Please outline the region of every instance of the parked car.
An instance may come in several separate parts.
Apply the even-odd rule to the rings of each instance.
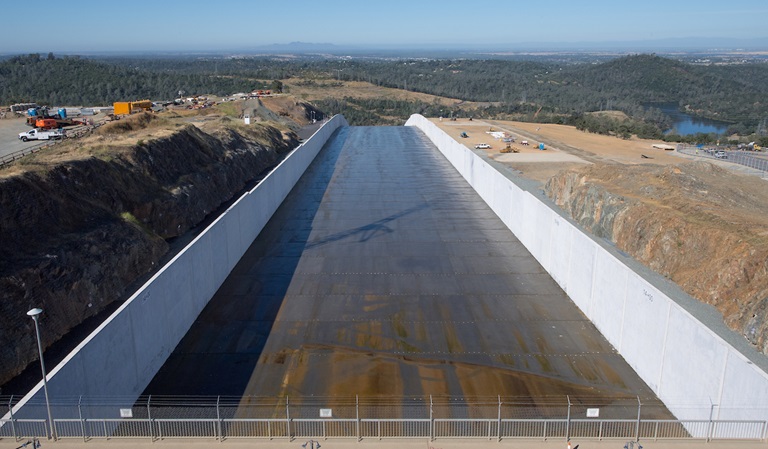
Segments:
[[[478,149],[490,149],[492,148],[489,144],[483,143],[482,143],[475,145],[475,148]]]
[[[727,154],[725,151],[719,150],[720,151],[716,151],[714,155],[715,155],[716,158],[725,159],[727,159]]]

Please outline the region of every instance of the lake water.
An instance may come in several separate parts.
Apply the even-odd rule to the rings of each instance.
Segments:
[[[694,117],[688,114],[679,111],[676,103],[668,104],[656,104],[648,105],[659,109],[673,120],[673,128],[664,133],[668,134],[675,132],[680,135],[691,135],[699,133],[712,133],[721,134],[726,132],[729,124],[724,122],[704,118]]]

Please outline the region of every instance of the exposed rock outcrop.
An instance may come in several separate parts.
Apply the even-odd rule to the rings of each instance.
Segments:
[[[10,176],[0,176],[0,345],[0,385],[37,359],[33,322],[24,314],[32,307],[43,307],[44,343],[47,347],[85,319],[95,315],[126,294],[127,285],[156,267],[170,248],[165,240],[185,233],[234,196],[263,172],[277,163],[284,153],[297,145],[297,141],[274,128],[260,127],[261,135],[274,144],[270,147],[259,143],[251,135],[224,128],[211,135],[189,124],[168,136],[109,151],[97,157],[64,158],[60,163],[53,158],[36,168]]]
[[[673,166],[636,165],[632,166],[602,164],[564,171],[550,179],[545,188],[547,195],[591,233],[614,242],[616,246],[655,271],[671,279],[692,296],[717,307],[730,327],[743,335],[763,353],[768,353],[768,224],[768,189],[764,181],[753,177],[739,176],[704,161]]]

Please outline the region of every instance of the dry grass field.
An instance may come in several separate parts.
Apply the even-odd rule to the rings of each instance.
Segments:
[[[480,143],[488,143],[493,148],[485,150],[489,157],[519,170],[523,176],[543,182],[561,170],[581,165],[594,163],[645,164],[667,165],[680,163],[686,160],[686,156],[673,152],[653,148],[654,144],[664,142],[634,138],[627,140],[579,131],[573,126],[505,121],[466,120],[462,119],[454,121],[432,119],[438,126],[461,143],[471,148]],[[500,153],[507,144],[489,134],[491,131],[504,132],[516,139],[512,146],[519,153]],[[539,143],[545,143],[545,150],[538,150]],[[460,138],[462,131],[468,134],[467,138]],[[529,145],[522,145],[522,141],[527,141]]]
[[[367,82],[353,81],[319,80],[312,84],[306,84],[294,79],[282,80],[288,88],[291,95],[301,100],[310,101],[329,99],[341,99],[347,97],[362,99],[383,99],[418,101],[429,103],[437,103],[446,107],[460,105],[464,107],[477,107],[486,103],[478,103],[438,96],[375,85]]]

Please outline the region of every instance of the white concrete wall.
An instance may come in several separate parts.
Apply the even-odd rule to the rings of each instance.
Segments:
[[[151,380],[233,268],[285,198],[334,131],[341,126],[348,126],[344,116],[335,116],[289,155],[257,186],[242,196],[143,286],[57,366],[49,374],[48,387],[52,403],[81,395],[89,397],[110,397],[115,404],[114,417],[119,418],[119,407],[130,407]],[[44,410],[31,404],[44,404],[42,381],[19,404],[14,410],[15,417],[44,416]],[[54,409],[54,419],[71,417],[71,408]],[[25,413],[22,406],[30,404]]]
[[[688,309],[659,290],[654,283],[634,271],[617,251],[608,249],[553,209],[540,191],[526,190],[492,167],[487,160],[456,141],[422,116],[414,115],[407,121],[406,126],[415,126],[423,131],[549,273],[552,277],[674,414],[681,420],[704,419],[743,419],[768,420],[768,375],[752,361],[764,357],[754,352],[748,356],[743,348],[737,349],[723,338],[735,336],[722,329],[713,330],[692,315]]]

